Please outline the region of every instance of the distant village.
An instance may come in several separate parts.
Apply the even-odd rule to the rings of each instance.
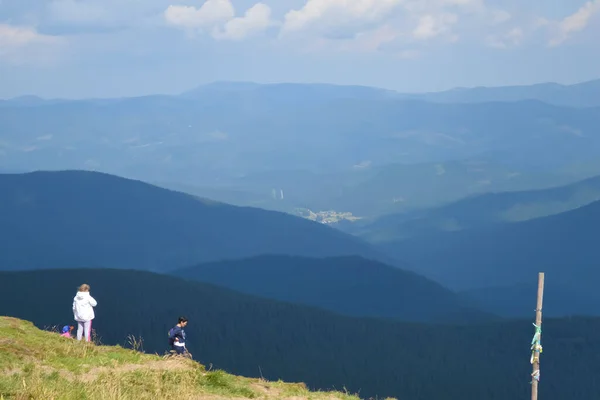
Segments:
[[[336,223],[345,220],[352,222],[360,219],[360,217],[356,217],[350,212],[338,212],[333,210],[325,211],[314,212],[309,209],[302,208],[298,208],[295,210],[295,214],[302,217],[307,219],[325,224]]]

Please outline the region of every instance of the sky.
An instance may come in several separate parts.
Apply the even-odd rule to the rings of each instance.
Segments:
[[[600,78],[600,0],[262,0],[51,0],[0,0],[0,98],[28,95],[67,98],[138,96],[158,93],[175,94],[212,81],[302,82],[369,85],[407,92],[437,91],[457,87],[518,85],[545,82],[573,83]]]

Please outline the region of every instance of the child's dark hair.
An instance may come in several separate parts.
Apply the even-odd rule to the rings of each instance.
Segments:
[[[178,323],[184,323],[188,321],[188,319],[186,317],[182,316],[181,315],[178,319]]]

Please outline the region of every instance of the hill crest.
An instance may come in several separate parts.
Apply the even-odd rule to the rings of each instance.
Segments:
[[[347,316],[385,318],[401,321],[437,323],[467,323],[489,321],[497,319],[493,314],[482,311],[438,283],[412,272],[355,256],[326,257],[320,259],[296,256],[263,255],[251,258],[208,263],[173,271],[174,276],[221,286],[240,292],[276,300],[317,307]]]
[[[359,400],[356,396],[332,392],[310,392],[304,384],[291,384],[234,376],[220,370],[208,370],[199,363],[184,358],[166,358],[156,355],[144,354],[132,349],[126,349],[119,346],[108,346],[88,344],[61,337],[58,333],[39,330],[32,323],[14,318],[0,316],[0,397],[48,399],[52,398],[69,399],[85,398],[94,399],[116,398],[123,399],[136,399],[175,398],[187,400],[222,400],[231,398],[248,399],[253,398],[303,400]]]
[[[312,256],[357,255],[387,261],[392,261],[362,240],[330,227],[287,214],[248,207],[239,207],[211,201],[137,181],[103,173],[84,171],[59,171],[18,174],[0,174],[0,239],[5,240],[7,250],[0,253],[0,269],[60,268],[90,266],[164,271],[221,259],[240,258],[261,254],[286,254]]]
[[[32,321],[39,327],[51,326],[72,320],[70,304],[78,284],[88,282],[98,303],[94,327],[105,343],[126,345],[128,334],[143,338],[144,350],[162,353],[167,349],[166,333],[178,314],[189,317],[190,324],[186,328],[188,346],[196,359],[229,372],[248,377],[266,377],[270,380],[303,381],[310,387],[325,390],[344,388],[365,397],[392,396],[405,400],[433,399],[452,400],[463,398],[498,400],[521,398],[528,389],[531,370],[525,350],[533,332],[530,318],[463,326],[404,323],[374,318],[347,317],[315,308],[262,299],[209,285],[141,271],[107,270],[62,270],[0,273],[0,315],[10,315]],[[581,370],[593,376],[600,374],[599,343],[596,339],[600,319],[594,318],[545,319],[546,347],[553,350],[545,363],[545,379],[541,394],[546,400],[577,400],[598,398],[599,389],[592,380],[581,381]],[[580,348],[588,348],[590,357],[580,357]],[[0,351],[0,364],[8,352]],[[19,347],[20,352],[28,352],[28,347]],[[527,308],[533,314],[531,298]],[[572,387],[580,390],[574,398]],[[53,355],[42,352],[47,358]]]
[[[507,288],[516,288],[528,282],[528,277],[542,268],[548,275],[548,284],[556,287],[558,291],[547,294],[548,304],[562,302],[561,309],[569,308],[570,314],[597,312],[597,306],[600,302],[595,283],[598,279],[597,259],[600,255],[597,244],[598,226],[600,219],[600,200],[579,208],[558,214],[521,222],[496,224],[462,231],[437,233],[386,244],[381,246],[392,253],[401,254],[408,263],[420,267],[415,271],[431,278],[452,289],[469,291],[493,286]],[[509,293],[518,289],[511,289],[506,294],[505,302],[513,299]],[[484,291],[485,296],[491,296],[492,291]],[[559,296],[559,292],[572,294]],[[587,307],[582,300],[587,298]]]

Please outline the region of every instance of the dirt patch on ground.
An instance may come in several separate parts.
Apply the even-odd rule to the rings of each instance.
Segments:
[[[189,370],[194,369],[194,365],[189,360],[185,359],[171,358],[167,360],[160,360],[148,362],[141,364],[127,364],[108,367],[95,367],[82,374],[75,378],[81,381],[87,383],[91,382],[98,378],[102,374],[107,372],[120,373],[134,372],[141,369],[146,370],[158,371],[173,370]],[[70,379],[75,379],[73,374]]]
[[[269,382],[265,381],[259,381],[250,384],[250,388],[262,396],[258,398],[268,399],[287,400],[306,400],[311,397],[297,395],[287,396],[283,394],[284,391],[278,387],[270,386]],[[323,397],[319,397],[319,400],[339,400],[339,397],[335,396],[327,396],[326,398],[323,393]]]
[[[172,358],[164,361],[159,360],[138,364],[126,364],[107,367],[93,367],[89,369],[83,364],[81,373],[77,373],[55,368],[45,365],[35,365],[35,368],[39,371],[46,374],[57,373],[63,378],[69,380],[70,382],[79,381],[86,383],[90,383],[97,379],[102,374],[108,372],[117,373],[121,372],[124,373],[131,372],[143,369],[144,370],[160,371],[171,370],[190,370],[195,368],[195,365],[186,359],[180,359]],[[7,376],[24,373],[23,369],[17,368],[13,368],[2,371],[2,374]]]
[[[13,339],[7,338],[3,338],[1,339],[0,340],[0,346],[7,346],[7,347],[12,345],[17,342]]]
[[[260,395],[254,399],[265,399],[288,400],[307,400],[311,397],[297,396],[287,396],[282,397],[274,393]],[[236,398],[229,397],[225,397],[217,395],[203,394],[185,400],[230,400]],[[319,400],[339,400],[339,397],[330,396],[332,397],[320,397]]]
[[[265,380],[265,382],[258,381],[258,382],[253,383],[249,386],[253,389],[259,392],[264,393],[270,393],[276,390],[275,389],[275,388],[268,386],[268,384]]]

